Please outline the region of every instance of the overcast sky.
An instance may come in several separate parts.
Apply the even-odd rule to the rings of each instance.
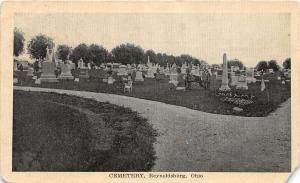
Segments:
[[[126,42],[141,46],[144,50],[152,49],[156,52],[160,52],[174,55],[189,54],[193,56],[206,61],[210,64],[222,64],[222,54],[226,52],[229,59],[239,58],[248,68],[256,65],[258,61],[276,59],[280,65],[284,59],[290,56],[290,14],[217,14],[213,14],[15,14],[15,26],[24,32],[26,41],[30,40],[32,37],[41,33],[53,38],[56,45],[61,44],[67,44],[73,47],[81,43],[89,44],[94,43],[101,45],[109,50],[118,45]],[[22,57],[29,57],[25,53]]]

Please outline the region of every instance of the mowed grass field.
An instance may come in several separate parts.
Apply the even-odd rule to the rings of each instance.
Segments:
[[[91,99],[85,99],[77,97],[51,93],[30,92],[20,91],[14,91],[13,108],[13,171],[150,171],[155,161],[155,155],[153,145],[156,139],[157,133],[148,122],[145,118],[140,117],[137,113],[132,111],[128,108],[121,107],[107,103],[101,103]]]
[[[61,81],[57,83],[43,83],[40,85],[36,85],[32,79],[26,76],[25,72],[22,74],[16,74],[22,81],[22,83],[15,84],[18,85],[62,89],[70,90],[89,91],[94,92],[109,93],[157,101],[175,105],[183,106],[189,108],[206,112],[220,114],[246,116],[265,116],[276,109],[279,105],[291,96],[290,83],[282,84],[280,80],[277,80],[277,76],[276,74],[268,76],[269,82],[266,83],[266,88],[262,93],[260,90],[260,82],[248,84],[249,90],[244,93],[255,95],[254,103],[243,107],[243,112],[236,113],[231,109],[237,105],[222,102],[216,95],[216,91],[205,90],[197,84],[193,85],[192,90],[182,91],[170,90],[169,79],[167,76],[163,76],[160,80],[156,79],[145,78],[145,82],[141,83],[133,82],[133,93],[124,93],[123,88],[124,84],[121,78],[115,74],[114,77],[116,81],[112,86],[102,81],[102,76],[104,71],[96,70],[91,70],[90,73],[91,78],[87,79],[82,79],[78,82],[70,81]],[[77,75],[78,71],[73,74]]]

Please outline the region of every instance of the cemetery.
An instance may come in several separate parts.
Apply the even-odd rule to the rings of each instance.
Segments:
[[[156,53],[152,50],[145,51],[139,46],[127,43],[119,45],[109,51],[96,44],[87,45],[82,43],[74,48],[64,45],[55,46],[53,40],[44,35],[39,35],[28,42],[27,49],[31,57],[31,62],[17,61],[19,53],[14,55],[13,74],[14,97],[13,120],[14,127],[13,158],[13,170],[18,171],[236,171],[288,171],[290,166],[290,161],[282,161],[282,159],[290,159],[290,115],[291,81],[290,58],[285,59],[282,69],[275,60],[265,61],[257,61],[256,67],[247,67],[233,55],[225,53],[211,64],[186,54],[176,56],[163,53]],[[237,162],[236,157],[241,158]]]
[[[48,61],[42,62],[42,69],[37,72],[33,72],[33,67],[25,71],[13,71],[16,79],[15,85],[74,90],[90,91],[94,92],[109,93],[158,101],[170,104],[182,106],[201,111],[220,114],[247,116],[265,116],[276,109],[276,107],[290,97],[290,81],[286,82],[278,78],[283,74],[279,72],[264,74],[264,90],[261,89],[262,85],[261,76],[254,76],[254,70],[249,69],[245,74],[238,72],[236,68],[227,69],[227,59],[224,53],[223,63],[224,67],[211,74],[211,69],[200,69],[198,65],[190,65],[191,69],[187,66],[183,66],[185,70],[182,74],[181,69],[174,64],[165,68],[161,68],[164,72],[157,71],[158,66],[152,65],[148,59],[147,65],[141,65],[136,66],[132,65],[108,64],[107,67],[97,69],[85,67],[82,60],[79,61],[78,68],[73,69],[70,64],[61,64],[59,70],[55,68],[54,62]],[[240,112],[235,111],[234,107],[243,108]],[[49,58],[53,57],[50,54]]]

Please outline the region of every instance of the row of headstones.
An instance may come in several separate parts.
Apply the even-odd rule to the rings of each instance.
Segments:
[[[32,79],[34,79],[36,84],[40,84],[42,82],[58,82],[58,79],[63,80],[70,80],[74,79],[74,77],[71,72],[71,70],[73,66],[70,64],[61,64],[60,66],[61,70],[61,74],[60,74],[57,79],[55,73],[56,66],[54,62],[43,62],[42,64],[42,68],[41,77],[39,78],[36,77],[38,76],[34,76],[34,69],[31,67],[29,67],[27,72],[27,76],[32,77]],[[14,83],[18,82],[16,77],[15,79],[14,77]]]

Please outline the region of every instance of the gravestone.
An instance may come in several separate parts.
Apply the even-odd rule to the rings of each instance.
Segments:
[[[215,70],[216,79],[222,81],[222,79],[223,71],[221,70],[217,70],[216,72]]]
[[[231,66],[230,75],[231,81],[230,85],[233,86],[235,86],[238,80],[238,78],[235,74],[234,70],[234,66]]]
[[[139,82],[143,82],[144,80],[142,72],[139,70],[136,71],[135,81]]]
[[[15,62],[14,63],[13,71],[18,71],[18,64],[19,63]]]
[[[186,72],[187,66],[185,62],[183,65],[182,63],[181,72],[182,74],[186,74]]]
[[[127,64],[127,69],[126,67],[127,73],[128,74],[133,74],[133,67],[129,64]]]
[[[192,75],[195,75],[196,73],[196,66],[192,65],[191,72]]]
[[[18,83],[18,78],[13,78],[13,83],[16,84]]]
[[[41,83],[41,82],[40,78],[39,78],[35,80],[35,84],[40,85]]]
[[[146,78],[154,78],[154,72],[152,67],[149,67],[147,71]]]
[[[88,68],[87,70],[87,68],[83,68],[79,70],[79,78],[85,78],[85,79],[89,78]]]
[[[120,65],[118,71],[117,75],[120,76],[127,76],[128,74],[126,70],[126,66],[124,65]]]
[[[115,81],[115,79],[111,76],[109,76],[107,80],[108,85],[109,84],[113,84]]]
[[[254,78],[254,69],[252,68],[248,69],[246,69],[246,79],[247,83],[255,83],[256,82],[256,78]]]
[[[34,69],[31,67],[28,68],[27,76],[32,77],[34,76]]]
[[[238,81],[238,76],[235,75],[235,72],[232,72],[231,75],[231,81],[230,85],[232,86],[236,86],[236,85]]]
[[[236,85],[236,89],[248,90],[247,81],[246,80],[246,76],[241,75],[241,76],[238,77],[238,81]]]
[[[176,87],[178,82],[177,79],[178,74],[177,71],[177,67],[175,63],[174,63],[171,68],[171,70],[169,76],[170,78],[169,83],[173,83]]]
[[[274,73],[274,70],[272,69],[268,69],[269,73]]]
[[[84,63],[82,57],[78,62],[78,68],[81,69],[85,68]]]
[[[194,67],[194,71],[193,69],[191,73],[195,76],[200,76],[200,70],[199,65],[198,65]]]
[[[230,90],[229,86],[228,85],[228,75],[227,60],[226,53],[224,53],[223,58],[223,66],[222,79],[222,83],[220,89],[221,91],[225,91]]]
[[[176,87],[178,83],[178,82],[177,78],[178,79],[177,75],[178,76],[177,74],[170,74],[170,78],[169,83],[173,83]]]
[[[170,73],[173,74],[177,74],[177,65],[174,63],[171,68]]]
[[[166,69],[164,69],[164,74],[166,75],[170,75],[170,71],[169,67],[166,67]]]
[[[42,66],[42,61],[40,61],[42,60],[38,61],[38,71],[41,72]]]
[[[71,80],[75,79],[74,78],[72,74],[71,73],[72,66],[69,64],[61,64],[61,73],[59,77],[59,79],[66,80],[70,79]]]
[[[70,64],[72,70],[76,69],[76,67],[75,62],[74,64],[71,60],[67,60],[66,63]]]
[[[52,62],[53,55],[53,51],[51,50],[47,47],[47,52],[46,59],[43,63],[42,61],[42,73],[40,79],[40,81],[41,83],[46,82],[58,82],[58,81],[55,74],[55,68],[56,70],[55,64],[56,63]]]

